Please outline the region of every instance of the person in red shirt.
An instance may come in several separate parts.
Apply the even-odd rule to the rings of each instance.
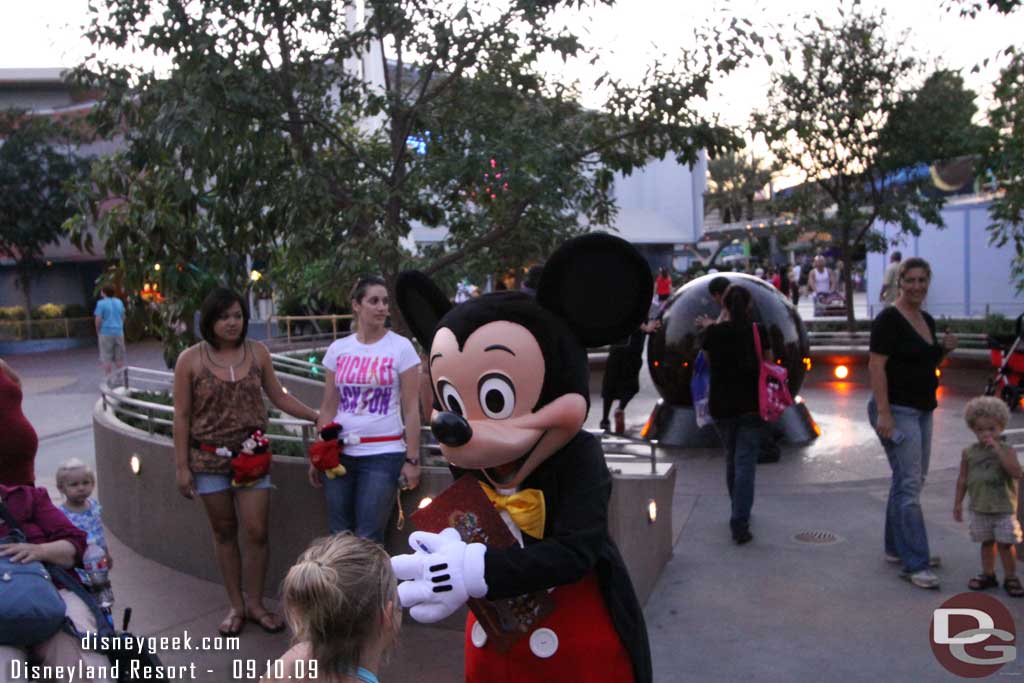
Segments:
[[[34,461],[38,445],[37,434],[22,412],[22,402],[23,396],[20,378],[4,361],[0,359],[0,422],[4,427],[4,436],[0,443],[0,481],[9,484],[19,484],[30,485],[34,484]]]
[[[7,542],[11,532],[6,523],[0,518],[0,555],[16,562],[40,561],[53,563],[66,569],[81,565],[86,545],[86,533],[73,525],[62,512],[52,504],[46,489],[22,485],[11,485],[0,478],[0,496],[12,517],[26,537],[25,543]],[[15,660],[25,660],[28,655],[44,666],[74,668],[80,663],[100,674],[92,680],[108,681],[109,661],[104,654],[82,650],[80,640],[59,629],[55,634],[42,642],[27,648],[0,644],[0,681],[6,680]],[[80,632],[96,632],[97,626],[94,614],[79,597],[58,582],[59,593],[67,607],[67,616]]]
[[[659,269],[658,277],[655,280],[655,291],[659,302],[663,302],[667,300],[671,294],[673,284],[666,268],[663,267]]]

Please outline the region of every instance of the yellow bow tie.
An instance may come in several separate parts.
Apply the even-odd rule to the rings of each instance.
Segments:
[[[507,511],[515,524],[519,527],[521,531],[537,539],[543,538],[545,522],[545,503],[543,493],[540,489],[527,489],[507,496],[499,494],[484,482],[480,482],[482,489],[498,511]]]

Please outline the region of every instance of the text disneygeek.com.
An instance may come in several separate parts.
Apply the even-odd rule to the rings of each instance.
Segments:
[[[86,651],[111,655],[112,662],[106,666],[88,665],[81,660],[74,665],[38,665],[15,659],[10,662],[10,675],[13,680],[55,680],[67,683],[96,680],[118,680],[125,674],[133,680],[199,680],[214,673],[214,669],[202,669],[194,663],[179,665],[159,664],[144,655],[158,655],[169,652],[208,651],[238,651],[240,641],[238,637],[193,637],[186,630],[179,636],[141,637],[130,636],[110,637],[88,634],[81,638],[81,648]]]

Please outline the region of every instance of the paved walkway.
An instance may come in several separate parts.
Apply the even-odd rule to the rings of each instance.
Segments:
[[[675,552],[645,609],[657,681],[954,680],[932,657],[928,637],[931,612],[950,596],[964,591],[967,579],[978,572],[977,546],[969,541],[966,527],[951,520],[952,495],[960,449],[972,439],[960,416],[967,396],[944,394],[937,416],[933,465],[923,500],[933,551],[943,555],[942,590],[926,591],[910,587],[881,557],[882,514],[890,476],[884,455],[864,421],[865,386],[819,383],[801,391],[824,432],[814,445],[786,450],[780,463],[759,467],[753,526],[755,541],[741,548],[730,543],[722,457],[712,449],[663,449],[660,455],[679,466],[674,513]],[[37,465],[40,483],[53,489],[53,473],[60,461],[73,455],[88,461],[94,459],[90,421],[100,375],[93,352],[73,351],[61,355],[7,357],[26,382],[25,410],[42,436]],[[136,554],[111,538],[116,564],[112,577],[119,606],[133,606],[133,630],[140,635],[211,636],[228,607],[221,586],[170,570]],[[406,620],[401,642],[381,678],[386,681],[450,682],[461,680],[462,632],[457,628],[427,628]],[[289,646],[286,634],[267,635],[250,623],[236,646],[225,650],[167,651],[164,663],[194,668],[194,681],[244,680],[247,666],[260,669]],[[658,397],[645,376],[641,393],[629,407],[631,426],[641,423]],[[131,364],[162,369],[158,346],[147,344],[129,348]],[[804,530],[834,533],[838,543],[812,545],[795,542],[794,535]],[[1012,610],[1019,628],[1024,626],[1024,604],[994,593]],[[1002,669],[997,678],[1024,676],[1024,657]],[[600,399],[595,395],[588,426],[597,426]],[[1011,426],[1024,427],[1024,416],[1017,414]]]

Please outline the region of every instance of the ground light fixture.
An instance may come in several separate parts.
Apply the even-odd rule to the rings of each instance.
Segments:
[[[424,509],[432,503],[432,497],[425,497],[420,500],[418,505],[418,509]]]
[[[841,380],[845,380],[849,375],[849,370],[847,366],[843,365],[839,365],[834,368],[834,374],[835,378]]]
[[[654,524],[657,518],[657,502],[653,499],[649,499],[647,506],[647,515],[649,523]]]
[[[937,378],[941,378],[941,376],[942,374],[940,369],[936,367],[935,374]]]
[[[141,474],[141,460],[137,454],[133,454],[130,459],[129,463],[132,473],[137,476]]]

